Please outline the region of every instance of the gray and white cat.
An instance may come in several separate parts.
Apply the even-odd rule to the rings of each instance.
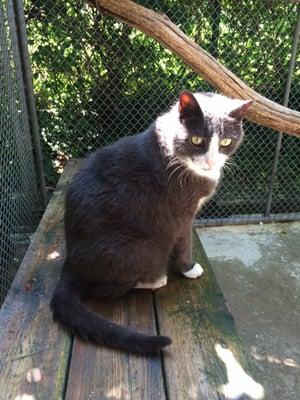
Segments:
[[[51,306],[55,320],[59,321],[75,334],[93,342],[136,352],[154,352],[171,343],[170,337],[150,336],[135,332],[115,324],[91,312],[81,301],[86,297],[108,298],[122,295],[131,289],[140,288],[157,289],[167,284],[167,271],[170,259],[175,260],[180,271],[188,278],[198,278],[203,271],[201,266],[192,262],[192,226],[195,215],[204,202],[213,195],[221,175],[222,167],[239,146],[243,137],[242,118],[253,101],[234,100],[212,93],[192,93],[185,91],[180,94],[179,101],[166,113],[161,115],[145,132],[123,139],[92,154],[70,184],[66,197],[65,226],[67,254],[60,280],[53,296]]]

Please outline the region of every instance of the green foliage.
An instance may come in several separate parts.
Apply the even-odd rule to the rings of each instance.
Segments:
[[[70,156],[79,157],[122,136],[133,134],[144,129],[158,113],[162,112],[172,103],[183,88],[194,90],[213,90],[177,58],[149,37],[109,17],[102,15],[82,1],[48,0],[26,0],[25,4],[35,89],[46,164],[48,183],[55,184],[56,172],[60,160]],[[163,1],[139,0],[140,4],[166,14],[181,29],[228,68],[260,93],[277,102],[282,102],[287,74],[294,28],[296,23],[296,5],[290,2],[274,0],[173,0]],[[222,193],[224,199],[240,199],[241,204],[246,204],[256,188],[258,205],[264,204],[277,136],[266,129],[249,125],[249,136],[236,159],[239,172],[234,174],[234,179],[229,175]],[[299,107],[300,91],[300,72],[298,59],[290,105],[293,109]],[[292,189],[299,192],[299,181],[295,177],[295,165],[291,164],[289,173]],[[299,143],[289,138],[283,142],[287,149],[294,148],[295,154],[299,155]],[[290,152],[283,149],[281,165],[286,165]],[[277,187],[279,192],[282,184],[278,180]]]

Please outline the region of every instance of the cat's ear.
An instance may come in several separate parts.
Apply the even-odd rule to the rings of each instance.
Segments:
[[[187,91],[184,91],[180,94],[179,99],[179,103],[178,110],[180,115],[180,119],[187,119],[195,117],[200,117],[204,116],[199,105],[196,99],[191,92]]]
[[[239,104],[235,108],[230,111],[229,116],[236,119],[240,120],[243,118],[247,111],[253,103],[255,101],[251,100],[246,100],[244,101],[239,101]]]

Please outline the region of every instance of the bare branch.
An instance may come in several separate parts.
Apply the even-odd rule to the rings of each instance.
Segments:
[[[270,128],[288,133],[295,136],[300,136],[300,113],[296,111],[289,109],[262,96],[252,89],[230,71],[223,66],[208,53],[199,46],[183,33],[176,25],[171,22],[167,16],[153,11],[141,6],[130,0],[88,0],[91,5],[95,7],[100,11],[113,16],[131,26],[136,28],[152,37],[169,49],[178,56],[197,73],[200,75],[220,92],[230,97],[244,99],[252,99],[256,102],[249,110],[246,115],[247,119]]]

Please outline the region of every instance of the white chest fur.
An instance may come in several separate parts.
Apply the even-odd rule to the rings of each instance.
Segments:
[[[205,196],[207,197],[203,197],[199,200],[198,205],[198,211],[202,208],[203,204],[212,196]]]

